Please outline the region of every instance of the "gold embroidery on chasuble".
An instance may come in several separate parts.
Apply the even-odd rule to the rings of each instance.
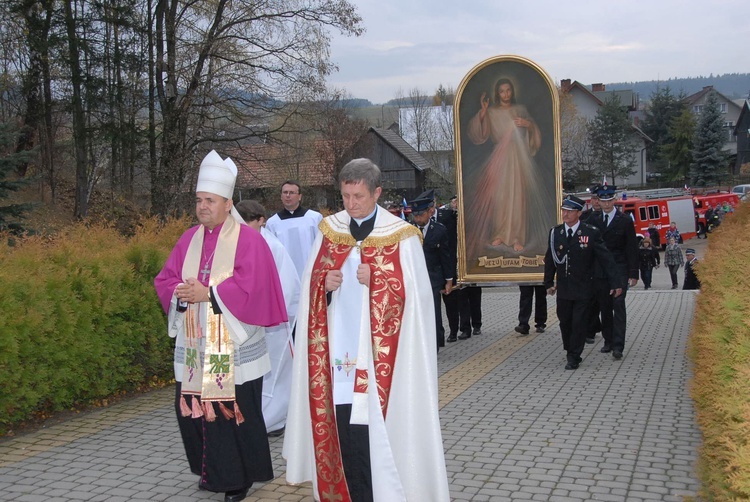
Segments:
[[[308,370],[310,381],[309,395],[315,458],[316,458],[319,496],[324,500],[331,500],[334,496],[345,502],[350,500],[344,475],[333,407],[333,394],[325,285],[327,271],[340,269],[350,252],[358,244],[350,234],[334,231],[325,219],[319,227],[324,237],[311,274],[310,297],[310,310],[308,320]],[[378,395],[384,417],[386,413],[405,300],[399,250],[400,241],[418,233],[417,227],[401,225],[402,228],[386,236],[369,236],[358,247],[363,263],[371,266],[371,278],[369,292],[371,339]],[[367,392],[368,380],[366,369],[356,369],[354,392]]]

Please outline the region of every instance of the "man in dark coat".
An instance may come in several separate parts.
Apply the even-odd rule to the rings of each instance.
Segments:
[[[582,212],[580,218],[581,222],[587,222],[589,218],[601,218],[601,209],[598,197],[598,190],[602,187],[598,183],[591,186],[588,190],[591,195],[589,202],[590,207]],[[592,306],[590,310],[590,327],[586,339],[586,344],[591,344],[595,343],[595,335],[602,330],[597,300],[595,296],[592,299]]]
[[[617,278],[617,288],[622,289],[622,294],[616,297],[609,295],[611,287],[607,280],[607,272],[599,268],[596,277],[597,290],[596,297],[601,316],[602,330],[604,342],[601,352],[606,353],[612,352],[614,359],[619,360],[623,357],[627,319],[625,298],[628,287],[633,287],[637,284],[639,275],[638,256],[638,243],[633,222],[629,216],[618,211],[614,205],[616,186],[603,186],[597,191],[602,212],[601,216],[587,219],[587,223],[596,226],[600,231],[605,244],[614,259]]]
[[[685,251],[685,277],[683,286],[683,290],[695,290],[700,289],[700,282],[695,273],[694,266],[698,260],[695,255],[695,250],[691,248],[687,248]]]
[[[437,210],[437,221],[445,226],[448,232],[450,256],[453,264],[454,275],[455,274],[457,261],[457,242],[458,240],[457,227],[458,214],[457,209],[457,196],[454,196],[446,206],[442,207]],[[459,301],[461,290],[457,289],[453,289],[451,295],[442,295],[443,302],[445,306],[449,327],[449,334],[446,340],[448,342],[456,342],[460,325],[462,314],[468,315],[462,311]],[[451,285],[455,288],[456,284],[455,275]]]
[[[450,294],[455,274],[455,263],[451,258],[448,231],[444,225],[434,220],[431,216],[435,213],[434,200],[434,190],[428,190],[410,203],[414,223],[423,233],[423,247],[428,273],[432,287],[435,307],[436,333],[438,348],[445,346],[444,328],[442,322],[440,293]]]
[[[577,369],[580,363],[590,319],[591,300],[595,293],[594,284],[595,267],[599,266],[602,270],[611,271],[615,268],[612,257],[605,246],[598,229],[580,221],[580,214],[584,204],[582,200],[569,194],[563,201],[562,210],[564,223],[555,227],[550,231],[549,242],[545,258],[544,285],[549,295],[558,294],[556,311],[558,316],[564,349],[567,353],[567,363],[564,369],[571,370]],[[613,285],[609,293],[616,296],[622,293],[621,289],[615,287],[616,277],[610,272],[609,282]]]

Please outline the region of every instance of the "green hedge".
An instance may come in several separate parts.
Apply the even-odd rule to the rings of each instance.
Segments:
[[[689,352],[694,365],[694,377],[691,390],[695,403],[697,418],[703,434],[703,444],[700,451],[699,466],[703,497],[708,500],[750,500],[750,293],[750,203],[743,203],[736,213],[725,219],[721,226],[710,236],[708,252],[696,269],[701,282],[701,292],[698,297],[691,335]]]
[[[179,236],[190,223],[184,220],[177,220],[161,225],[151,219],[141,224],[133,237],[125,238],[113,228],[80,224],[54,237],[32,237],[16,242],[14,247],[2,248],[0,258],[0,360],[0,434],[4,434],[14,425],[37,416],[92,402],[142,387],[150,382],[172,379],[172,340],[167,336],[165,317],[153,287],[153,280]]]

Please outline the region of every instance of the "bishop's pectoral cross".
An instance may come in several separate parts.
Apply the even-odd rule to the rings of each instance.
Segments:
[[[211,271],[207,263],[204,268],[201,271],[200,269],[200,273],[202,276],[202,282],[206,283],[207,277]]]

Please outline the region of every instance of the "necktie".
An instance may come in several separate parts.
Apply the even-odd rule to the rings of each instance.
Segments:
[[[608,227],[609,215],[610,214],[605,214],[604,217],[604,222],[605,228]]]
[[[568,246],[571,246],[573,239],[573,230],[570,228],[568,228],[567,232],[567,236]]]

